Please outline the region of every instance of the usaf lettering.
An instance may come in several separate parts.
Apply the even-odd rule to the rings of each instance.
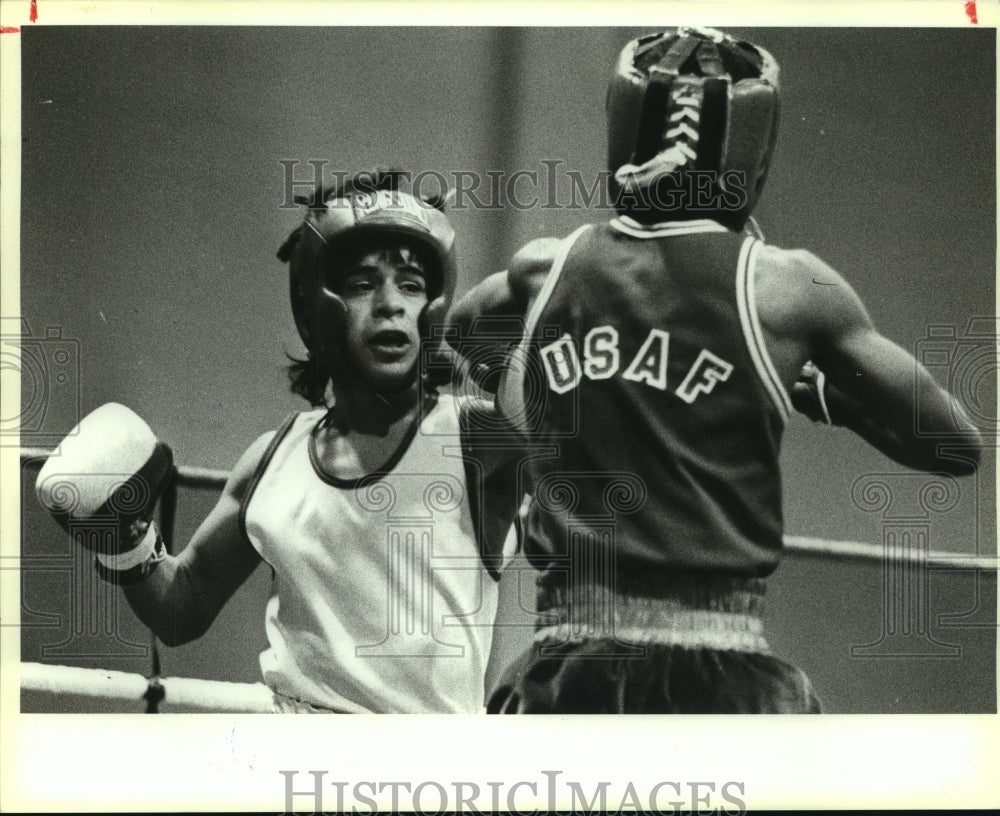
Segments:
[[[577,387],[584,377],[591,380],[607,379],[618,373],[621,363],[618,332],[613,326],[602,326],[590,330],[584,338],[581,361],[576,345],[569,333],[541,348],[540,352],[550,388],[558,394],[565,393]],[[670,334],[666,331],[654,328],[649,333],[638,352],[625,369],[621,376],[625,379],[665,391],[667,387],[667,368]],[[732,364],[703,348],[674,393],[690,405],[701,394],[711,393],[717,383],[726,381],[733,368]]]

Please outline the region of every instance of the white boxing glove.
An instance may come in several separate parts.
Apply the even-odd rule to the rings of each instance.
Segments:
[[[125,584],[143,580],[166,555],[163,543],[151,519],[156,502],[168,483],[173,471],[172,452],[166,444],[159,442],[147,424],[129,408],[117,403],[108,403],[91,412],[66,436],[56,453],[48,459],[38,475],[35,488],[39,501],[77,542],[96,554],[98,571],[102,578]]]

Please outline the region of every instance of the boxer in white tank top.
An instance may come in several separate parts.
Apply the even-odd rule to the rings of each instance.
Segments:
[[[455,397],[445,395],[426,401],[426,415],[415,418],[389,466],[353,479],[337,476],[337,457],[323,456],[323,409],[293,416],[274,440],[244,509],[244,525],[249,541],[274,571],[274,592],[268,604],[266,625],[269,648],[261,656],[262,673],[283,706],[295,708],[301,702],[341,711],[474,712],[483,705],[483,679],[492,640],[492,626],[497,606],[497,584],[479,550],[461,450]]]
[[[420,364],[432,323],[443,320],[455,286],[453,234],[439,202],[426,202],[399,190],[399,174],[385,173],[356,178],[333,190],[317,189],[305,220],[278,253],[290,263],[292,310],[309,356],[291,367],[293,391],[307,398],[314,409],[289,417],[278,431],[262,435],[238,461],[217,504],[181,553],[155,559],[125,591],[134,611],[169,646],[199,637],[238,588],[263,560],[274,571],[265,624],[269,647],[261,656],[262,679],[275,691],[276,710],[330,712],[480,712],[484,707],[484,675],[491,648],[499,572],[517,544],[513,531],[520,495],[512,446],[482,444],[471,418],[488,404],[439,392]]]

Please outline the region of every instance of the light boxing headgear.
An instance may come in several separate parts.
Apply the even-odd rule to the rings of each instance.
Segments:
[[[295,200],[309,206],[304,221],[288,238],[278,252],[278,258],[289,263],[290,296],[293,315],[300,337],[314,360],[318,360],[334,379],[351,368],[343,353],[346,323],[346,306],[337,291],[337,282],[350,253],[371,245],[373,249],[384,238],[398,239],[415,249],[424,265],[428,302],[418,319],[422,338],[430,338],[432,325],[443,323],[456,286],[455,235],[439,199],[424,199],[399,189],[400,179],[406,175],[400,171],[390,170],[360,174],[343,185],[330,188],[318,187],[311,198]]]
[[[644,222],[711,218],[736,231],[744,226],[762,191],[776,141],[779,105],[778,66],[772,55],[758,46],[736,40],[717,30],[680,27],[675,31],[653,34],[629,42],[621,52],[607,93],[608,158],[611,175],[610,191],[617,209]]]

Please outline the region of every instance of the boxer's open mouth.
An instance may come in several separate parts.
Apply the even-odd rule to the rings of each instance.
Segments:
[[[382,330],[372,335],[368,340],[368,345],[376,351],[381,356],[393,357],[405,353],[411,344],[410,339],[405,332],[394,330]]]

